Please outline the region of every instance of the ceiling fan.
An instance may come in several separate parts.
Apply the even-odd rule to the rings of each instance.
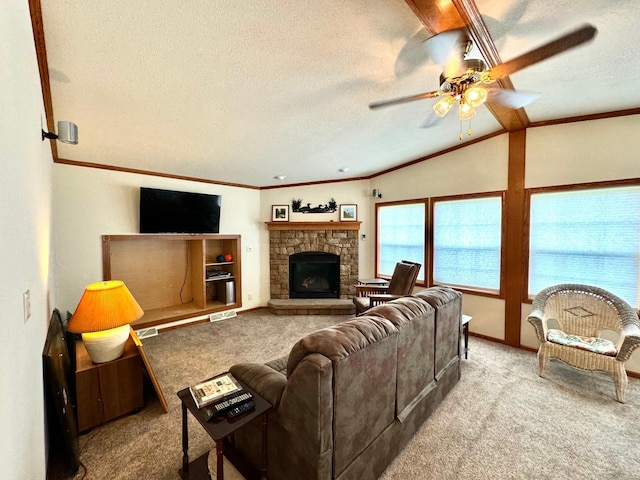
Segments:
[[[488,69],[484,61],[480,59],[465,59],[472,47],[472,43],[464,30],[449,30],[436,35],[427,41],[427,48],[432,58],[443,66],[444,70],[440,77],[440,86],[438,90],[393,99],[374,102],[369,104],[369,108],[374,109],[418,100],[441,97],[433,106],[433,112],[420,127],[425,128],[435,125],[439,119],[445,116],[458,101],[458,119],[467,120],[473,117],[477,111],[474,109],[487,101],[499,103],[513,109],[520,108],[534,101],[538,94],[504,89],[497,85],[490,85],[498,80],[534,64],[592,40],[597,32],[596,28],[587,24],[531,51]]]

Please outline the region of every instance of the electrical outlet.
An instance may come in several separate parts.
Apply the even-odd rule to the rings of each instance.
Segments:
[[[23,294],[23,305],[24,323],[26,323],[29,319],[31,315],[30,291],[28,288]]]
[[[252,297],[252,293],[248,293],[247,296],[248,300],[252,300],[253,296]]]

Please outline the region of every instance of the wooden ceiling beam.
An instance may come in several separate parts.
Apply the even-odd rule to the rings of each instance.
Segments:
[[[466,24],[460,13],[452,1],[424,0],[405,0],[414,13],[425,27],[428,33],[435,35],[444,31],[453,29],[464,28]]]
[[[473,0],[405,0],[408,5],[430,34],[434,35],[450,29],[465,28],[482,55],[489,68],[502,63],[500,56],[487,28]],[[515,110],[494,102],[487,102],[485,105],[506,131],[514,131],[526,128],[530,123],[529,118],[523,108]],[[515,90],[509,77],[504,77],[496,82],[503,89]]]
[[[34,41],[40,76],[42,93],[46,119],[46,127],[48,132],[55,133],[55,128],[48,65],[41,6],[40,0],[29,0],[29,5]],[[56,140],[48,140],[51,145],[53,159],[56,161],[58,157]]]

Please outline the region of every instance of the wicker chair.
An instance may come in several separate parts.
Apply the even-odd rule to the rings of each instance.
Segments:
[[[421,267],[420,263],[411,262],[406,260],[402,260],[396,264],[391,279],[387,285],[356,285],[356,296],[353,300],[356,308],[356,314],[360,315],[373,306],[381,304],[397,298],[411,294],[415,285],[418,274]]]
[[[598,287],[576,284],[561,284],[543,289],[534,298],[531,313],[527,320],[534,326],[540,345],[538,352],[539,373],[542,378],[550,358],[558,359],[574,367],[585,370],[603,372],[613,377],[615,384],[617,401],[624,403],[625,390],[628,380],[624,364],[631,356],[634,350],[640,346],[640,322],[637,311],[620,298]],[[599,336],[605,329],[617,333],[618,338],[616,343]]]

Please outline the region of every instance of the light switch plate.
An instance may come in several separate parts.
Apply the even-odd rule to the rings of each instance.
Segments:
[[[31,315],[30,289],[29,291],[29,289],[23,293],[23,305],[24,323],[27,323]]]

